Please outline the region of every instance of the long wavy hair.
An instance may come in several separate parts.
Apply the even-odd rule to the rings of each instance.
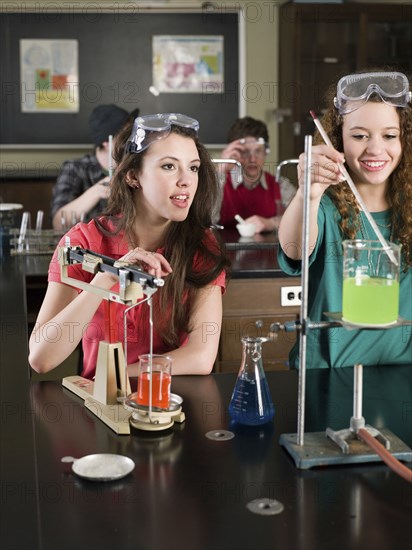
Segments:
[[[410,103],[406,108],[397,108],[400,124],[400,138],[402,149],[402,154],[400,162],[389,178],[389,184],[386,197],[392,209],[391,223],[392,231],[392,239],[402,244],[402,255],[407,267],[412,265],[412,130],[412,107]],[[354,239],[360,227],[360,211],[354,195],[347,184],[344,183],[329,187],[326,192],[332,199],[341,215],[340,225],[344,238]],[[339,151],[343,151],[343,142],[342,135],[343,117],[333,105],[333,98],[336,94],[336,84],[328,90],[326,97],[326,104],[330,106],[322,117],[321,122],[333,145]],[[321,137],[317,131],[314,138],[314,143],[324,143]],[[381,98],[374,94],[367,101],[382,102]],[[365,72],[375,72],[370,70]]]
[[[171,222],[168,226],[163,238],[164,255],[174,269],[165,279],[165,285],[153,296],[154,322],[164,341],[171,349],[180,345],[181,332],[190,332],[189,315],[191,305],[196,292],[212,282],[224,270],[229,277],[229,263],[223,242],[218,233],[212,226],[212,213],[219,196],[219,183],[213,163],[207,150],[200,142],[195,132],[172,124],[170,132],[192,139],[196,146],[200,160],[200,166],[198,174],[198,187],[186,219],[181,222]],[[113,224],[115,230],[109,231],[104,218],[96,221],[101,232],[107,235],[113,235],[124,232],[127,239],[132,246],[138,246],[137,237],[133,231],[136,215],[135,202],[141,190],[132,188],[126,181],[126,175],[132,169],[137,174],[141,171],[147,149],[140,153],[125,153],[125,146],[130,136],[134,121],[130,121],[117,135],[114,141],[113,156],[117,167],[112,178],[110,198],[103,216]],[[194,269],[195,255],[197,265],[202,266]]]

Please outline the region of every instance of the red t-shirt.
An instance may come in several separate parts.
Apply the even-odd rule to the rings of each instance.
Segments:
[[[98,229],[93,219],[88,224],[80,223],[73,227],[67,234],[70,238],[70,245],[90,250],[117,260],[128,252],[129,248],[123,232],[115,236],[106,237]],[[127,315],[127,364],[137,362],[140,355],[149,352],[149,328],[147,310],[142,319],[143,308],[148,308],[147,303],[134,307]],[[106,301],[105,299],[97,310],[90,323],[84,327],[82,340],[83,354],[83,368],[82,377],[93,378],[95,372],[99,343],[104,337]],[[49,267],[48,280],[52,282],[61,282],[60,265],[58,261],[59,247],[66,245],[66,235],[61,240],[54,254]],[[120,342],[123,342],[123,312],[128,307],[111,301],[110,305]],[[93,279],[94,275],[82,269],[80,263],[68,266],[68,276],[88,283]],[[155,327],[153,333],[153,353],[163,354],[172,351],[162,340]],[[226,283],[225,272],[223,271],[212,284],[220,286],[223,293]],[[188,334],[183,332],[180,337],[180,345],[184,345],[187,341]],[[200,269],[202,266],[200,258],[195,258],[194,267]],[[213,237],[210,233],[206,237],[212,241]],[[118,290],[118,283],[113,288],[114,292]],[[157,251],[162,253],[162,248]]]
[[[280,185],[270,173],[264,171],[264,176],[267,190],[260,184],[251,190],[241,184],[235,188],[233,186],[230,172],[228,172],[223,191],[223,196],[220,214],[220,223],[226,227],[234,227],[238,222],[233,218],[237,214],[246,219],[251,216],[256,215],[269,218],[277,215],[276,208],[276,201],[281,199]]]

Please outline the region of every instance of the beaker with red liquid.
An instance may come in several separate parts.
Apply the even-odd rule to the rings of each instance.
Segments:
[[[166,355],[148,354],[140,356],[138,367],[137,402],[139,406],[150,407],[154,410],[168,410],[170,404],[171,380],[172,358]],[[152,398],[150,404],[150,388]]]

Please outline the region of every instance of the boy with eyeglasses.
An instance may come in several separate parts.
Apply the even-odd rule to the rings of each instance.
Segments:
[[[246,116],[235,121],[228,133],[228,144],[222,152],[221,159],[231,159],[240,162],[242,166],[242,176],[241,181],[236,175],[232,164],[225,165],[226,170],[223,191],[223,196],[220,211],[220,222],[225,228],[235,227],[236,223],[234,216],[239,214],[246,222],[255,224],[257,233],[274,231],[279,225],[280,216],[279,207],[281,203],[282,196],[280,184],[273,175],[264,169],[266,157],[269,152],[269,136],[266,124],[259,120]],[[287,187],[292,189],[292,195],[295,189],[289,182]]]

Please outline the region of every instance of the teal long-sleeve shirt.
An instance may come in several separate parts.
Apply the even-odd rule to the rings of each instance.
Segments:
[[[412,364],[412,326],[402,326],[397,328],[373,330],[369,329],[357,330],[340,327],[336,328],[308,330],[306,368],[348,367],[358,363],[368,365]],[[316,246],[309,259],[308,317],[312,321],[326,320],[323,312],[342,312],[343,251],[342,246],[342,236],[339,225],[340,215],[331,199],[325,194],[322,198],[318,214],[318,224],[319,232]],[[401,266],[400,278],[400,299],[399,316],[412,321],[412,268],[404,272]],[[281,269],[288,275],[297,276],[301,275],[301,261],[290,260],[279,246],[278,258]],[[390,210],[371,214],[386,240],[390,240]],[[361,213],[365,235],[358,234],[357,238],[377,239],[364,214]],[[299,339],[290,352],[290,368],[299,368]]]

